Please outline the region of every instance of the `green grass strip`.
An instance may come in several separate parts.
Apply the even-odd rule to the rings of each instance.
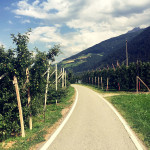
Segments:
[[[140,138],[146,145],[150,150],[150,94],[131,94],[129,95],[123,95],[115,96],[107,98],[108,99],[109,99],[112,104],[117,108],[122,115],[127,121],[133,130],[137,133]]]

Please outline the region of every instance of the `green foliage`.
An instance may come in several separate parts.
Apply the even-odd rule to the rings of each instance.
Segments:
[[[66,96],[63,95],[59,104],[60,105],[53,104],[47,105],[46,118],[45,123],[43,120],[43,114],[41,113],[36,116],[33,116],[33,130],[26,129],[26,137],[24,138],[20,137],[16,137],[10,138],[5,141],[6,145],[10,142],[15,141],[15,142],[11,148],[8,149],[15,150],[21,150],[19,149],[26,150],[31,148],[32,147],[34,149],[32,146],[34,146],[39,143],[45,141],[45,136],[48,132],[49,135],[49,129],[47,133],[47,128],[48,129],[53,125],[62,117],[61,113],[62,109],[66,108],[67,107],[71,105],[73,101],[71,99],[74,94],[74,88],[70,86],[71,87],[67,87],[66,94]],[[5,148],[1,146],[1,144],[0,143],[0,149],[4,149]]]
[[[16,76],[18,81],[20,95],[21,101],[22,106],[25,129],[28,128],[29,116],[30,112],[34,116],[35,116],[43,111],[44,97],[45,92],[46,78],[42,76],[47,70],[48,66],[48,60],[55,61],[55,56],[59,55],[60,51],[60,46],[56,45],[51,49],[50,49],[48,53],[40,52],[36,47],[36,55],[34,58],[28,48],[29,37],[30,31],[26,32],[28,33],[23,34],[19,33],[16,35],[12,34],[11,36],[13,43],[17,46],[13,49],[10,49],[6,51],[2,45],[0,48],[0,76],[5,75],[0,81],[0,141],[4,140],[13,135],[20,134],[20,127],[19,114],[16,96],[15,89],[12,81],[14,76]],[[65,91],[58,89],[57,98],[61,101],[59,97],[65,95]],[[26,83],[27,78],[26,73],[26,68],[29,68],[29,83]],[[30,90],[31,99],[30,108],[28,102],[28,90]],[[50,87],[49,90],[50,93],[55,91],[55,88]],[[54,100],[53,95],[49,99],[49,101]],[[52,72],[52,67],[51,70]]]
[[[69,71],[68,74],[68,81],[71,83],[75,83],[76,81],[76,79],[72,71]]]
[[[49,50],[47,56],[47,58],[53,62],[54,60],[55,62],[55,57],[59,55],[61,53],[60,50],[60,45],[54,45],[54,47]]]
[[[56,91],[54,87],[52,90],[51,88],[51,90],[48,94],[48,101],[47,102],[48,104],[55,103],[57,99],[58,102],[60,102],[62,97],[65,96],[66,96],[67,92],[67,90],[65,89],[60,88]]]
[[[0,124],[1,124],[0,135],[0,140],[4,139],[11,135],[11,134],[18,133],[20,129],[19,124],[19,118],[16,98],[15,91],[12,81],[15,74],[18,78],[19,83],[20,87],[20,91],[22,102],[23,110],[24,114],[24,118],[27,118],[28,115],[27,110],[28,109],[27,105],[26,94],[23,90],[23,83],[25,83],[26,76],[25,74],[25,70],[27,66],[31,64],[30,55],[31,55],[28,50],[27,47],[27,43],[26,39],[27,37],[27,33],[24,35],[19,34],[16,36],[12,35],[13,40],[17,47],[13,50],[4,51],[4,48],[0,48],[1,54],[2,54],[0,60],[1,60],[0,65],[0,71],[1,75],[6,74],[6,76],[1,80],[0,81],[0,107],[1,105],[0,115],[2,116],[3,120]]]

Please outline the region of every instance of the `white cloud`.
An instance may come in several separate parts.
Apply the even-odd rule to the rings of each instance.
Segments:
[[[56,31],[58,31],[57,27],[53,27],[46,26],[42,27],[38,27],[32,30],[32,32],[30,36],[30,40],[32,44],[33,43],[37,41],[43,42],[46,43],[56,43],[65,44],[63,45],[67,44],[65,40],[63,38],[62,39],[60,33]]]
[[[1,41],[0,42],[0,46],[3,45]]]
[[[30,23],[30,20],[26,19],[27,20],[22,20],[21,24],[22,22],[22,24],[29,23]]]
[[[33,3],[33,5],[28,4],[28,1],[26,0],[21,0],[23,1],[19,1],[17,5],[18,7],[18,9],[14,10],[14,14],[15,13],[18,15],[20,15],[32,17],[40,19],[46,19],[48,15],[47,13],[46,15],[46,13],[42,11],[40,7],[36,7],[36,5],[39,3]]]
[[[20,16],[16,16],[14,17],[20,19],[22,17]]]
[[[74,28],[81,28],[81,29],[86,27],[91,28],[91,26],[95,25],[96,24],[103,24],[105,23],[110,25],[108,26],[112,26],[112,24],[110,24],[111,20],[121,20],[123,22],[130,22],[129,18],[136,14],[142,14],[145,10],[149,9],[150,1],[148,0],[136,1],[138,0],[128,0],[124,1],[120,0],[98,0],[100,1],[94,0],[79,0],[75,1],[65,0],[48,0],[44,2],[40,2],[39,0],[35,0],[34,2],[30,4],[28,0],[23,0],[18,2],[17,6],[18,8],[13,12],[17,14],[17,15],[21,15],[43,20],[49,20],[49,22],[56,24],[66,24],[71,27]]]
[[[120,0],[78,0],[74,1],[70,0],[48,0],[44,1],[36,0],[32,3],[28,0],[20,0],[17,5],[17,9],[13,11],[17,16],[24,16],[33,18],[40,19],[40,25],[34,28],[32,33],[30,37],[32,43],[38,41],[46,44],[46,47],[50,47],[51,44],[58,43],[62,45],[64,51],[67,56],[78,52],[100,42],[107,39],[124,33],[133,28],[138,26],[141,27],[145,27],[150,25],[150,1],[148,0],[136,1],[138,0],[128,0],[124,1]],[[63,25],[74,30],[67,33],[61,33]],[[31,23],[28,19],[23,21],[27,23]]]
[[[68,15],[68,9],[70,2],[68,1],[61,0],[57,0],[53,1],[49,0],[46,2],[42,2],[41,4],[39,0],[34,1],[32,4],[29,4],[27,0],[21,0],[23,1],[19,1],[17,5],[18,7],[17,9],[13,11],[15,14],[20,15],[31,17],[33,17],[37,19],[54,19],[54,21],[56,17],[61,18],[67,17],[65,16]]]
[[[8,22],[9,24],[13,24],[13,23],[10,19]]]
[[[35,0],[33,3],[33,6],[37,6],[40,2],[39,0]]]
[[[6,47],[6,45],[4,43],[0,41],[0,48],[2,45],[5,49]]]
[[[34,29],[33,30],[30,36],[30,41],[33,45],[34,42],[44,42],[46,47],[47,48],[51,48],[51,43],[60,44],[64,54],[65,54],[66,57],[71,56],[69,55],[74,54],[81,51],[82,50],[86,49],[86,48],[98,43],[103,40],[113,36],[116,36],[116,34],[110,31],[109,32],[105,30],[106,31],[98,31],[98,28],[93,28],[94,31],[90,31],[85,29],[83,29],[78,32],[74,32],[61,35],[59,32],[59,28],[57,27],[50,27],[46,26],[44,27],[38,27]]]
[[[146,27],[150,25],[150,16],[149,18],[150,14],[150,8],[144,11],[144,12],[140,14],[136,14],[130,17],[130,22],[131,26],[135,26]]]

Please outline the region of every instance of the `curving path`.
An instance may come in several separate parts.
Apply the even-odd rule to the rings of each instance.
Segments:
[[[48,148],[48,150],[135,150],[137,149],[128,134],[124,127],[118,118],[112,110],[98,95],[98,94],[90,89],[87,88],[79,85],[72,85],[77,89],[78,93],[78,101],[74,110],[71,116],[61,131],[56,138],[51,144]]]

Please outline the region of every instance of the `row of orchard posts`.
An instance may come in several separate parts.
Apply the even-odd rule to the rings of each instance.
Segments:
[[[87,83],[98,86],[99,89],[101,86],[102,91],[104,89],[103,82],[103,77],[94,77],[96,78],[92,77],[89,77]],[[145,84],[147,83],[143,83],[145,82],[138,76],[136,76],[136,93],[137,91],[137,94],[140,89],[140,85],[141,83],[146,87],[149,92],[150,92],[150,88]],[[106,91],[110,90],[109,89],[109,79],[107,76],[107,80]],[[118,82],[118,89],[120,92],[120,85]]]
[[[104,88],[103,81],[103,77],[94,77],[96,78],[92,77],[88,77],[90,78],[87,78],[87,83],[90,84],[97,86],[98,86],[99,89],[101,87],[102,91]],[[137,94],[140,89],[141,82],[145,87],[146,87],[149,92],[150,92],[150,88],[145,84],[147,83],[143,83],[145,82],[138,76],[136,76],[136,88]],[[106,91],[110,90],[109,89],[109,79],[107,76],[107,80]],[[118,82],[118,89],[120,92],[120,85]]]
[[[106,70],[106,68],[89,72],[89,71],[83,74],[82,79],[83,82],[98,86],[98,88],[101,87],[102,89],[106,88],[106,90],[112,89],[119,90],[134,90],[139,91],[143,89],[144,90],[148,90],[149,92],[150,82],[149,78],[150,76],[150,62],[138,62],[137,60],[137,63],[131,63],[127,66],[123,65],[120,66],[117,61],[117,65],[116,69],[112,63],[113,68],[106,67],[108,68]]]
[[[45,93],[45,97],[44,110],[44,123],[45,121],[45,117],[46,109],[47,99],[48,87],[50,83],[49,79],[55,72],[55,81],[54,80],[53,85],[55,82],[56,87],[56,92],[58,89],[58,84],[60,81],[61,79],[62,81],[62,88],[64,88],[65,87],[66,89],[66,70],[65,72],[63,67],[63,70],[62,68],[59,76],[58,75],[57,63],[55,66],[55,69],[50,76],[50,62],[49,60],[49,65],[48,70],[44,73],[43,77],[47,72],[47,80]],[[56,105],[57,103],[57,98],[56,100]]]
[[[45,96],[44,111],[44,123],[45,121],[45,115],[47,99],[48,89],[48,85],[49,87],[50,82],[49,80],[51,76],[55,73],[55,81],[52,83],[55,83],[56,87],[56,92],[58,88],[58,84],[61,80],[62,82],[62,88],[66,88],[66,72],[63,67],[63,70],[62,68],[60,74],[58,77],[57,63],[54,71],[50,76],[50,60],[49,63],[48,69],[43,75],[43,77],[46,73],[47,75],[47,80],[45,92]],[[13,82],[15,88],[17,100],[19,113],[20,122],[21,130],[22,137],[25,137],[24,122],[23,118],[23,114],[21,102],[20,96],[18,83],[16,75],[15,77],[14,75]],[[31,102],[30,89],[29,86],[27,90],[28,100],[28,106],[30,109],[31,105],[30,106]],[[26,84],[30,82],[29,79],[29,71],[27,67],[26,72],[26,74],[27,78],[25,83],[24,85],[24,89],[26,85]],[[29,127],[31,131],[32,129],[32,115],[30,111],[29,115],[30,113],[29,120]],[[6,73],[1,76],[0,75],[0,80],[6,76],[8,74]],[[57,105],[57,101],[56,99],[56,103]]]
[[[45,94],[45,98],[44,111],[44,123],[45,121],[45,116],[46,108],[47,98],[48,88],[50,81],[49,83],[49,79],[55,72],[55,81],[52,83],[55,83],[56,87],[56,92],[58,88],[58,81],[59,83],[61,79],[62,81],[62,88],[64,88],[65,87],[66,89],[66,72],[63,67],[63,70],[62,68],[59,76],[58,75],[57,65],[56,63],[55,69],[51,75],[49,75],[50,69],[50,60],[49,62],[49,66],[47,72],[46,70],[47,76],[47,81]],[[56,100],[56,105],[57,103],[57,98]],[[45,73],[44,74],[45,76]]]
[[[98,86],[99,89],[101,86],[101,89],[104,89],[103,78],[104,77],[98,77],[92,78],[94,77],[89,77],[88,79],[88,83],[94,85],[94,84]],[[109,90],[109,78],[107,78],[107,83],[106,90]]]

